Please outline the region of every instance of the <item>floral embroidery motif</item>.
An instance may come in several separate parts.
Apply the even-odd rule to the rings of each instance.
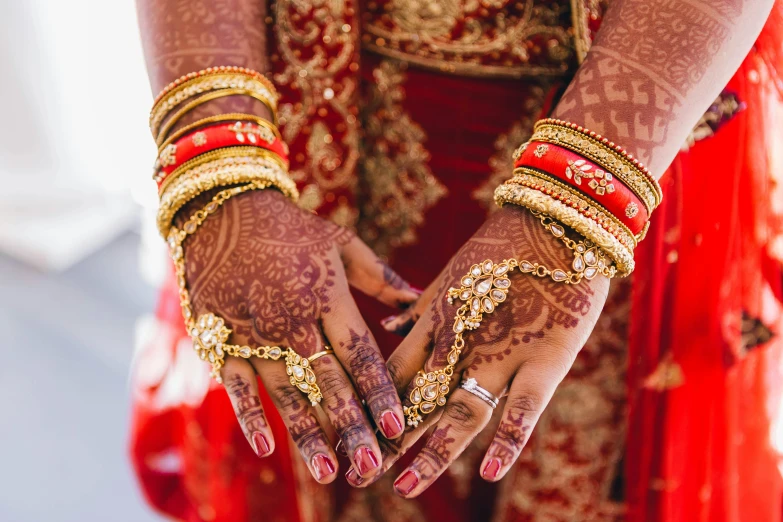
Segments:
[[[573,39],[565,29],[570,23],[570,8],[568,0],[555,0],[547,2],[532,0],[388,0],[378,0],[366,6],[363,23],[363,47],[378,54],[447,73],[472,76],[497,77],[516,77],[550,75],[562,75],[568,68],[570,58],[573,54]]]
[[[170,144],[161,151],[159,158],[159,167],[165,167],[173,165],[176,163],[176,156],[177,148],[176,144]]]
[[[588,186],[594,190],[597,195],[612,194],[615,190],[614,186],[611,182],[613,178],[611,174],[601,169],[592,170],[594,166],[581,159],[574,161],[568,161],[568,167],[566,167],[565,173],[568,179],[573,179],[577,185],[582,185],[582,179],[589,179]]]
[[[549,148],[547,145],[543,144],[537,146],[534,152],[534,154],[537,158],[541,158],[548,152]]]
[[[417,240],[416,229],[424,224],[424,213],[446,194],[446,189],[433,174],[428,165],[430,155],[424,146],[426,135],[420,126],[413,121],[402,105],[405,96],[404,85],[406,64],[392,61],[383,61],[373,72],[374,82],[369,85],[368,98],[363,108],[362,117],[365,136],[360,174],[362,179],[362,187],[368,192],[363,196],[357,228],[361,237],[380,255],[388,255],[396,248],[412,244]]]
[[[633,218],[637,215],[638,215],[639,209],[637,204],[633,202],[630,202],[627,206],[625,210],[626,217]]]
[[[274,143],[276,137],[273,131],[266,127],[261,126],[248,122],[243,125],[242,122],[237,122],[229,129],[235,132],[237,141],[244,143],[246,139],[251,143],[255,144],[259,138],[268,144]]]
[[[207,137],[206,133],[205,133],[201,131],[195,133],[192,137],[192,141],[193,145],[198,147],[201,146],[205,145],[207,142]]]

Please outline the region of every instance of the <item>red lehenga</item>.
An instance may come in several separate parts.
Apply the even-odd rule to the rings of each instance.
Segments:
[[[311,480],[279,419],[274,424],[277,449],[273,457],[258,460],[244,439],[224,391],[209,380],[207,367],[193,355],[182,324],[175,285],[170,281],[160,295],[155,333],[139,355],[134,372],[132,456],[145,496],[157,510],[180,520],[257,521],[591,521],[778,522],[783,511],[783,483],[779,469],[783,440],[783,406],[781,399],[783,308],[781,265],[783,258],[783,56],[783,6],[778,3],[760,39],[724,92],[694,130],[689,150],[681,154],[662,180],[666,198],[638,252],[634,277],[616,281],[598,326],[556,394],[513,472],[497,486],[481,481],[477,470],[492,429],[487,430],[430,490],[414,501],[402,500],[391,491],[392,471],[373,487],[355,491],[342,480],[326,487]],[[305,204],[337,222],[354,228],[410,282],[424,287],[491,210],[492,189],[512,173],[511,152],[528,137],[533,121],[545,114],[583,56],[605,6],[597,0],[445,0],[311,1],[278,0],[272,7],[268,41],[276,43],[271,59],[284,102],[280,117]],[[399,341],[376,326],[387,311],[359,295],[361,309],[387,354]],[[274,422],[274,408],[267,399],[266,410]]]

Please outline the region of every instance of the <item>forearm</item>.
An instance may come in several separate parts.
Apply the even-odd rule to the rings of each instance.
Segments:
[[[265,20],[267,8],[266,0],[220,0],[205,2],[190,0],[137,0],[138,17],[147,67],[153,92],[157,93],[170,82],[183,75],[209,67],[225,65],[241,66],[263,73],[268,69]],[[262,103],[245,96],[232,96],[207,103],[188,114],[176,128],[202,117],[218,113],[245,112],[268,117],[268,111]]]
[[[589,54],[556,108],[553,116],[580,124],[615,141],[646,164],[655,177],[659,177],[670,164],[695,124],[732,76],[752,46],[766,19],[775,0],[615,0],[609,10]]]

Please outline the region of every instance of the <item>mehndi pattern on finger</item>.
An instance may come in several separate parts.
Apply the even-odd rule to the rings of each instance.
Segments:
[[[496,263],[488,259],[479,264],[472,265],[467,274],[460,279],[460,286],[448,288],[446,298],[449,304],[453,304],[458,300],[462,301],[455,315],[452,329],[456,335],[446,359],[447,364],[444,368],[431,371],[419,370],[414,380],[414,386],[409,395],[411,405],[403,408],[409,426],[416,427],[423,420],[423,416],[432,413],[438,407],[446,404],[454,369],[465,346],[464,332],[478,329],[486,314],[492,314],[506,299],[511,286],[510,274],[517,269],[522,273],[542,278],[549,278],[558,283],[575,284],[592,279],[600,274],[612,279],[616,273],[616,269],[603,251],[590,241],[585,239],[575,241],[567,237],[565,228],[550,217],[540,213],[533,212],[547,230],[566,245],[573,252],[572,270],[552,269],[540,263],[512,258]]]

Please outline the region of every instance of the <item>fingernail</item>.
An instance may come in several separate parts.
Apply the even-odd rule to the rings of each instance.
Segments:
[[[363,476],[373,469],[378,468],[378,459],[370,449],[366,447],[361,447],[354,454],[354,462],[359,475]]]
[[[265,437],[259,432],[255,432],[252,437],[253,447],[254,445],[254,450],[259,457],[263,457],[267,455],[272,451]]]
[[[419,288],[414,286],[410,286],[410,289],[414,292],[419,295],[423,294],[423,290]]]
[[[342,441],[340,439],[335,447],[335,451],[340,455],[346,457],[348,457],[347,451],[346,451]]]
[[[397,315],[392,315],[382,319],[380,324],[383,326],[385,326],[398,317]]]
[[[394,483],[394,487],[398,493],[404,496],[409,494],[415,487],[418,484],[419,480],[418,474],[412,470],[407,470],[404,474],[399,477]]]
[[[346,480],[353,486],[358,486],[362,484],[363,480],[352,466],[345,475]]]
[[[501,461],[497,458],[490,458],[487,462],[482,472],[482,476],[486,479],[490,480],[494,480],[497,476],[500,470],[501,466]]]
[[[330,459],[326,455],[322,454],[316,454],[312,459],[312,467],[314,471],[316,480],[320,480],[325,477],[333,473],[334,473],[335,469],[334,465]]]
[[[386,438],[392,438],[400,434],[403,430],[403,426],[397,415],[392,411],[385,411],[380,417],[380,427]]]

